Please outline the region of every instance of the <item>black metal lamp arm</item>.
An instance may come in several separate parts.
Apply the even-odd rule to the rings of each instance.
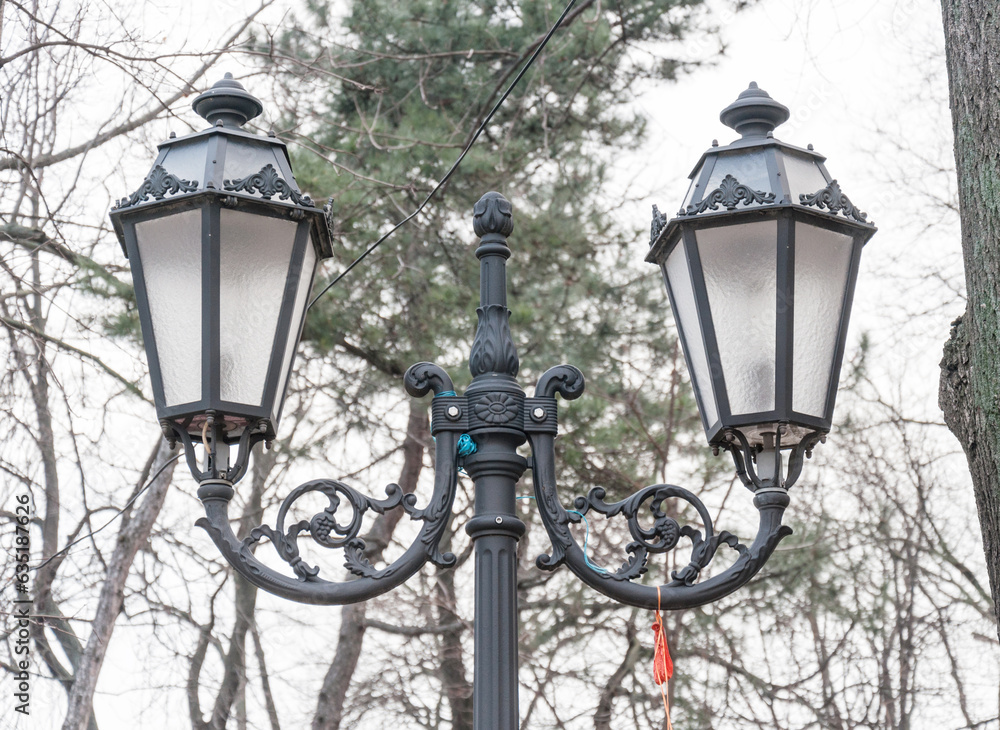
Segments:
[[[310,481],[294,489],[282,503],[274,528],[264,525],[255,527],[245,539],[239,540],[231,528],[228,507],[234,492],[232,484],[218,478],[202,480],[198,493],[207,513],[196,524],[205,529],[224,557],[237,572],[257,587],[290,600],[312,604],[346,604],[367,600],[393,589],[407,580],[428,561],[449,568],[456,560],[452,553],[439,553],[439,542],[450,518],[457,485],[456,447],[459,434],[445,431],[436,436],[435,486],[426,508],[417,508],[415,495],[404,494],[397,484],[387,485],[385,499],[368,498],[340,481],[324,479]],[[423,522],[420,532],[405,553],[385,568],[376,569],[367,557],[365,542],[359,535],[364,514],[369,511],[380,513],[400,507],[413,519]],[[344,550],[346,568],[357,578],[340,583],[318,578],[319,569],[306,563],[299,554],[298,539],[305,532],[321,547]],[[406,390],[417,397],[433,389],[436,394],[453,390],[450,378],[438,366],[422,363],[409,369],[405,376]],[[285,526],[285,519],[292,504],[303,495],[316,492],[328,497],[329,506],[309,519]],[[264,537],[270,540],[280,557],[292,567],[296,577],[290,577],[267,566],[254,555],[257,544]],[[337,520],[337,511],[345,500],[351,510],[350,519],[346,524]]]
[[[604,502],[605,490],[599,487],[591,490],[587,497],[576,497],[573,511],[564,509],[558,497],[555,473],[554,439],[557,431],[553,429],[531,429],[528,438],[534,459],[533,476],[537,505],[552,544],[552,553],[537,557],[536,565],[543,570],[553,570],[563,563],[584,583],[619,602],[647,609],[678,609],[699,606],[718,600],[745,585],[764,565],[780,541],[793,531],[780,523],[789,500],[786,488],[762,483],[753,471],[749,447],[745,450],[733,444],[730,450],[754,492],[754,504],[760,515],[757,536],[749,547],[740,543],[737,537],[727,532],[715,533],[709,512],[695,495],[680,487],[663,484],[648,486],[620,502],[609,504]],[[604,570],[593,565],[574,538],[569,528],[570,523],[577,523],[589,512],[598,512],[609,518],[620,514],[626,516],[633,541],[625,548],[630,557],[616,570]],[[658,587],[630,582],[644,574],[649,554],[666,553],[676,548],[681,537],[688,537],[692,543],[691,560],[685,567],[672,573],[670,582]],[[547,371],[538,382],[535,400],[553,399],[557,392],[567,399],[579,398],[584,388],[583,375],[575,368],[566,365]],[[688,525],[682,526],[664,511],[663,504],[667,499],[680,499],[694,506],[700,517],[705,532]],[[723,543],[740,553],[736,560],[726,571],[702,582],[695,582]],[[802,454],[820,437],[816,435],[793,449],[789,462],[790,477],[801,469]],[[640,508],[647,503],[652,525],[645,528],[640,521]]]

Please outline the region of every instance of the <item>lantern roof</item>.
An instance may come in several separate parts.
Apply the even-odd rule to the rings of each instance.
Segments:
[[[687,222],[750,211],[792,207],[809,211],[815,215],[875,230],[866,214],[854,205],[825,168],[826,158],[810,146],[803,148],[781,141],[774,136],[775,129],[790,117],[788,108],[773,99],[753,81],[721,114],[719,119],[742,135],[728,145],[720,146],[717,141],[703,154],[689,175],[691,182],[680,209],[672,219],[654,207],[648,261],[655,261],[659,249],[675,240],[680,226]]]
[[[212,125],[207,129],[180,137],[174,135],[158,145],[158,154],[144,181],[133,193],[117,201],[111,212],[112,224],[124,252],[125,245],[120,215],[168,205],[199,196],[224,196],[229,203],[254,202],[286,209],[291,218],[307,214],[325,218],[316,228],[323,258],[332,255],[329,227],[329,206],[319,209],[309,195],[302,192],[294,177],[286,145],[271,131],[264,137],[241,128],[264,109],[261,103],[227,72],[225,77],[195,99],[191,107]]]

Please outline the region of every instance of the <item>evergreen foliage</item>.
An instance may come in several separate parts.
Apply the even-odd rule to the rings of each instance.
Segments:
[[[678,433],[698,432],[693,400],[675,372],[681,360],[657,271],[641,261],[646,248],[645,221],[631,221],[624,229],[612,214],[622,196],[609,185],[607,162],[642,139],[645,121],[628,103],[640,80],[668,83],[685,67],[677,61],[649,55],[650,42],[678,41],[696,25],[698,3],[649,1],[609,6],[584,1],[557,33],[453,177],[429,207],[323,297],[310,313],[305,338],[314,352],[361,357],[368,364],[358,396],[379,394],[413,362],[431,359],[450,369],[460,389],[468,378],[464,363],[475,329],[478,272],[470,209],[485,191],[497,189],[514,203],[513,255],[509,263],[511,326],[522,363],[521,381],[528,387],[545,368],[563,362],[575,363],[587,374],[590,396],[573,407],[570,438],[576,450],[567,460],[584,484],[605,484],[612,494],[628,492],[663,469]],[[536,2],[398,2],[367,0],[352,4],[333,52],[328,36],[341,27],[326,4],[312,3],[300,27],[291,28],[279,39],[283,53],[312,61],[302,79],[286,83],[291,94],[299,83],[309,86],[308,96],[297,96],[286,121],[310,151],[295,155],[298,182],[317,195],[334,196],[337,225],[335,271],[342,269],[384,231],[416,207],[451,163],[562,8]],[[324,92],[318,66],[339,76]]]

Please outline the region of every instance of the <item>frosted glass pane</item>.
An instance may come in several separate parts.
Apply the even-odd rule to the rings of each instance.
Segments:
[[[221,212],[220,263],[220,393],[223,400],[255,406],[261,406],[279,314],[283,298],[297,224],[292,221],[255,215],[223,208]]]
[[[784,153],[785,170],[789,185],[792,203],[798,203],[800,194],[810,195],[826,187],[828,183],[814,160],[789,153]]]
[[[726,175],[732,175],[738,182],[751,188],[756,191],[771,192],[772,188],[766,164],[765,151],[758,149],[757,150],[719,155],[706,189],[701,198],[719,187]],[[759,204],[755,203],[750,206],[746,206],[741,202],[738,207],[752,207]]]
[[[687,257],[683,242],[679,242],[668,257],[663,271],[673,298],[675,321],[685,341],[688,368],[692,375],[692,381],[700,397],[706,422],[709,427],[718,420],[718,411],[708,362],[693,291]]]
[[[200,209],[186,211],[136,224],[136,237],[144,279],[166,407],[198,401],[202,395],[202,254],[201,249],[202,215]]]
[[[796,231],[794,273],[795,277],[793,367],[793,409],[798,412],[823,418],[837,341],[852,251],[852,240],[850,236],[797,222]]]
[[[308,243],[306,249],[301,277],[298,284],[292,316],[288,331],[277,390],[273,407],[272,418],[276,420],[281,404],[280,403],[289,374],[293,356],[296,350],[301,325],[308,296],[311,290],[316,261],[316,255],[313,245]]]
[[[283,177],[280,167],[273,151],[274,146],[266,144],[258,144],[242,140],[230,139],[227,144],[226,150],[224,176],[224,180],[234,180],[246,178],[257,173],[268,164],[274,167],[278,174]]]
[[[733,226],[727,226],[698,230],[696,235],[731,411],[733,415],[773,410],[775,402],[776,282],[777,221],[769,220]]]
[[[161,165],[171,174],[183,180],[197,182],[200,186],[204,186],[206,179],[207,144],[204,140],[186,144],[175,144],[169,148]]]

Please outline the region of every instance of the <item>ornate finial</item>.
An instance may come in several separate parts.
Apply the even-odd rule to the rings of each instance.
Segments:
[[[772,99],[767,92],[759,88],[756,82],[751,82],[748,89],[739,94],[737,100],[724,109],[720,114],[720,121],[739,132],[743,137],[765,137],[778,126],[788,120],[790,113],[787,107]]]
[[[873,225],[867,218],[867,214],[859,210],[842,191],[836,179],[832,180],[826,187],[810,195],[804,194],[799,194],[799,204],[807,206],[815,206],[820,209],[826,208],[835,215],[839,212],[861,223]]]
[[[654,204],[652,207],[652,218],[650,234],[650,245],[652,246],[656,241],[667,222],[667,216],[658,210],[658,206]]]
[[[488,234],[497,234],[507,237],[513,232],[512,205],[503,195],[497,192],[487,192],[474,206],[473,226],[477,235],[482,237]]]
[[[219,122],[226,127],[240,127],[248,121],[258,116],[264,110],[261,102],[249,92],[227,72],[222,80],[218,81],[207,91],[199,95],[192,104],[193,109],[213,126],[217,126]]]

